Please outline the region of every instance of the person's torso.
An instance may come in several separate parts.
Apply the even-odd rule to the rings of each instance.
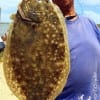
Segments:
[[[100,98],[100,42],[97,38],[96,34],[92,26],[87,19],[83,19],[79,18],[74,22],[70,22],[66,21],[67,25],[68,33],[68,39],[69,43],[70,53],[71,68],[70,73],[68,78],[67,83],[62,92],[57,98],[56,100],[99,100]]]

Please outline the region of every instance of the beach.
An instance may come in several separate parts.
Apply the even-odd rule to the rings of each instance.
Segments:
[[[3,64],[4,63],[0,62],[0,100],[18,100],[16,96],[12,93],[6,83],[6,81],[4,75],[3,68]]]

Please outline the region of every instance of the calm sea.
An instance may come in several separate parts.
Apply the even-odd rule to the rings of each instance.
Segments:
[[[9,27],[9,23],[0,23],[0,36],[4,35],[7,31]]]

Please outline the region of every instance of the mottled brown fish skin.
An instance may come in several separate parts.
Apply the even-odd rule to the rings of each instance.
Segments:
[[[69,72],[70,67],[68,41],[66,37],[67,37],[66,27],[64,21],[64,19],[61,13],[57,7],[53,4],[47,0],[23,0],[18,11],[17,11],[12,27],[8,35],[7,45],[4,54],[4,71],[6,79],[8,85],[12,91],[19,99],[20,100],[54,100],[56,97],[62,90],[66,82]]]

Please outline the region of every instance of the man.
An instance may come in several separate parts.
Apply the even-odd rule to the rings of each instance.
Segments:
[[[7,37],[6,33],[5,35],[0,37],[0,52],[4,50],[5,46],[5,42],[7,38]]]
[[[100,100],[100,31],[94,22],[92,21],[88,18],[81,16],[77,15],[74,8],[74,0],[51,0],[57,5],[58,5],[62,12],[65,18],[65,22],[67,25],[68,37],[70,53],[70,63],[71,63],[70,67],[71,67],[68,79],[65,86],[63,90],[56,99],[57,100]]]

